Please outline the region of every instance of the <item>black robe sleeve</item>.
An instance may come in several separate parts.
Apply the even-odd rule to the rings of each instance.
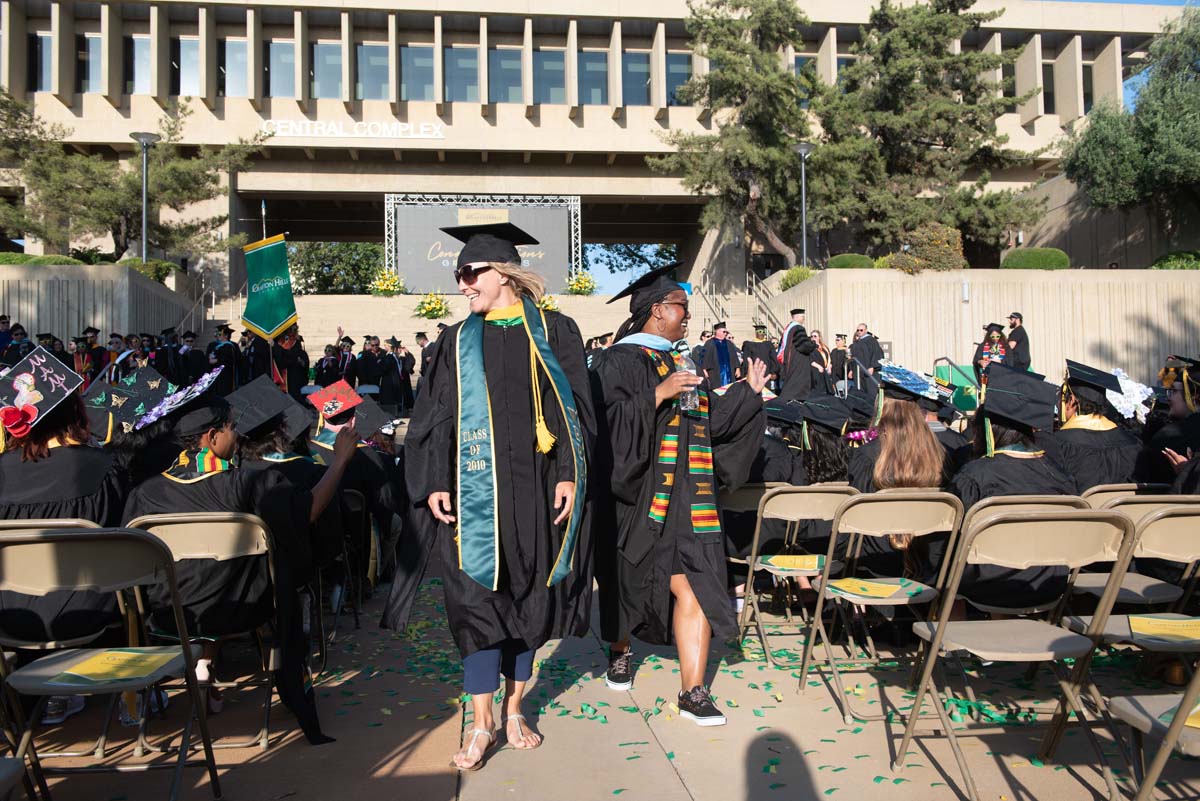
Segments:
[[[409,424],[406,440],[406,479],[409,498],[413,504],[423,504],[432,492],[451,492],[454,487],[453,465],[454,429],[457,406],[454,385],[453,340],[459,329],[455,326],[447,329],[439,338],[437,350],[428,372]]]
[[[714,454],[714,470],[720,486],[724,489],[736,489],[748,480],[750,469],[763,441],[766,429],[766,421],[761,395],[753,391],[747,382],[741,381],[731,386],[724,396],[716,396],[710,392],[710,429]]]

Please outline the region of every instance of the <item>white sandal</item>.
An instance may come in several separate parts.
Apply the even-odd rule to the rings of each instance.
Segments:
[[[452,758],[450,766],[460,771],[475,771],[479,769],[483,766],[488,752],[497,741],[496,733],[493,731],[477,729],[472,729],[467,732],[469,737],[466,746],[461,750],[469,755],[476,742],[477,737],[482,735],[488,738],[488,745],[484,748],[479,757],[473,765],[466,767],[457,765]]]
[[[522,738],[526,736],[526,731],[523,722],[526,717],[522,714],[510,714],[504,724],[507,733],[507,721],[516,720],[520,734]],[[513,746],[513,750],[534,750],[538,748],[544,740],[541,735],[531,730],[529,733],[539,738],[536,745],[523,748]]]

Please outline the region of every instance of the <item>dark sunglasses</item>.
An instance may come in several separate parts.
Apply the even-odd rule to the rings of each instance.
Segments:
[[[493,268],[486,265],[478,267],[474,267],[467,265],[462,268],[453,270],[453,275],[456,282],[463,282],[469,284],[473,284],[479,275]]]

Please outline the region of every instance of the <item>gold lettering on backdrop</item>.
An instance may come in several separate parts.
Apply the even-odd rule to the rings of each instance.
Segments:
[[[427,262],[437,262],[445,260],[456,261],[461,249],[447,250],[442,240],[432,242],[427,252]],[[547,252],[540,250],[532,250],[525,246],[518,246],[518,252],[525,262],[544,260]]]
[[[508,209],[500,208],[459,208],[457,212],[458,225],[471,225],[505,223],[510,222]]]

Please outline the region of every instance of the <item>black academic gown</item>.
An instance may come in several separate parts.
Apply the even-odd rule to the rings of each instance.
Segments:
[[[196,383],[200,377],[209,371],[210,367],[206,353],[194,347],[181,354],[182,370],[180,385],[190,385]]]
[[[301,344],[297,342],[290,348],[285,348],[277,343],[272,350],[273,358],[277,368],[284,378],[286,390],[291,397],[301,404],[305,404],[305,400],[301,390],[308,384],[309,357]]]
[[[777,377],[779,364],[775,357],[776,349],[775,344],[769,341],[745,340],[742,346],[742,352],[744,359],[739,375],[744,376],[749,368],[751,358],[760,360],[766,365],[769,378]]]
[[[1049,459],[1017,457],[998,453],[992,458],[976,458],[966,464],[951,481],[949,489],[960,498],[967,512],[977,502],[990,497],[1012,495],[1077,495],[1078,491],[1074,479],[1059,469]],[[1017,570],[992,566],[969,566],[964,573],[960,593],[972,600],[992,605],[1011,607],[1042,604],[1058,598],[1066,587],[1066,570],[1061,568],[1041,567]]]
[[[751,484],[780,483],[803,486],[808,484],[803,458],[803,449],[767,432],[750,467],[747,482]],[[727,556],[743,559],[748,558],[752,546],[757,517],[756,512],[736,512],[722,511],[721,516],[725,539]],[[759,549],[760,554],[781,553],[787,526],[782,520],[764,520]],[[736,583],[740,583],[747,573],[743,565],[730,565],[730,574],[736,574]]]
[[[1097,485],[1130,483],[1135,480],[1135,473],[1142,448],[1141,444],[1131,432],[1119,427],[1103,431],[1069,427],[1072,421],[1068,421],[1067,426],[1055,433],[1058,459],[1068,473],[1074,477],[1080,494]]]
[[[737,382],[721,397],[710,395],[708,419],[686,415],[677,427],[670,426],[678,412],[676,403],[656,405],[653,392],[662,379],[655,362],[665,355],[650,356],[640,346],[619,344],[609,348],[596,368],[608,433],[606,462],[612,465],[611,501],[615,515],[615,575],[606,577],[601,605],[604,609],[602,637],[611,642],[627,632],[649,643],[664,644],[672,642],[670,578],[676,574],[685,574],[717,639],[736,636],[736,625],[727,595],[724,535],[720,532],[694,533],[690,504],[716,504],[719,488],[735,488],[745,482],[766,430],[761,398],[744,382]],[[649,518],[652,500],[662,491],[662,476],[657,468],[660,443],[666,433],[678,433],[678,458],[671,474],[671,501],[664,523]],[[689,471],[689,445],[712,447],[714,474],[694,475]]]
[[[403,409],[411,408],[412,402],[412,390],[410,378],[410,373],[406,370],[406,366],[411,356],[403,357],[396,353],[386,353],[380,361],[381,374],[379,382],[380,391],[378,397],[379,405]]]
[[[21,342],[12,342],[4,348],[3,352],[0,356],[0,364],[11,367],[14,366],[26,357],[36,348],[36,344],[27,339]],[[90,376],[84,376],[86,379]]]
[[[787,342],[783,350],[783,360],[780,372],[780,389],[778,394],[781,400],[805,400],[813,390],[813,374],[811,356],[816,347],[803,325],[794,325],[787,332]]]
[[[231,342],[219,342],[212,343],[209,353],[216,360],[214,365],[210,360],[209,369],[215,369],[218,365],[224,368],[212,386],[211,390],[216,396],[224,397],[230,394],[238,387],[239,377],[240,355],[238,347]]]
[[[341,378],[338,357],[323,357],[317,364],[315,370],[315,384],[320,387],[325,388],[335,383]]]
[[[246,369],[246,376],[248,381],[252,381],[262,375],[271,375],[272,344],[258,335],[254,335],[245,353]]]
[[[706,344],[702,362],[698,364],[712,387],[718,387],[736,380],[741,373],[740,367],[742,360],[741,353],[730,339],[720,340],[713,338]],[[719,352],[722,347],[722,341],[727,350],[730,378],[729,382],[722,381],[719,357]]]
[[[838,378],[832,374],[833,359],[830,351],[815,347],[810,356],[812,367],[812,379],[813,391],[818,394],[835,394],[835,383]]]
[[[533,650],[553,638],[587,635],[592,586],[590,527],[586,518],[580,523],[571,573],[551,588],[546,585],[560,552],[565,525],[555,525],[554,493],[557,482],[575,480],[565,425],[549,378],[543,372],[539,377],[545,421],[558,441],[549,455],[536,451],[528,337],[523,326],[483,325],[483,359],[493,418],[497,515],[500,535],[500,581],[496,592],[477,583],[460,570],[454,527],[423,524],[416,533],[438,550],[443,570],[443,584],[449,628],[463,657],[513,638]],[[423,508],[430,493],[446,490],[457,508],[455,481],[457,457],[457,401],[456,340],[461,323],[444,330],[410,423],[405,446],[406,478],[411,501]],[[587,448],[590,452],[595,423],[581,336],[573,320],[560,314],[546,311],[547,339],[572,389]],[[383,621],[384,626],[402,631],[425,564],[402,556]],[[605,477],[595,474],[592,481],[603,482]]]
[[[106,527],[120,525],[129,482],[127,473],[110,454],[90,446],[65,446],[51,449],[47,458],[34,462],[22,462],[19,449],[0,454],[0,520],[64,519],[71,518],[87,520]],[[10,591],[0,592],[0,627],[6,638],[34,641],[63,640],[92,634],[119,620],[115,594],[84,591],[55,591],[43,596],[32,596]]]

